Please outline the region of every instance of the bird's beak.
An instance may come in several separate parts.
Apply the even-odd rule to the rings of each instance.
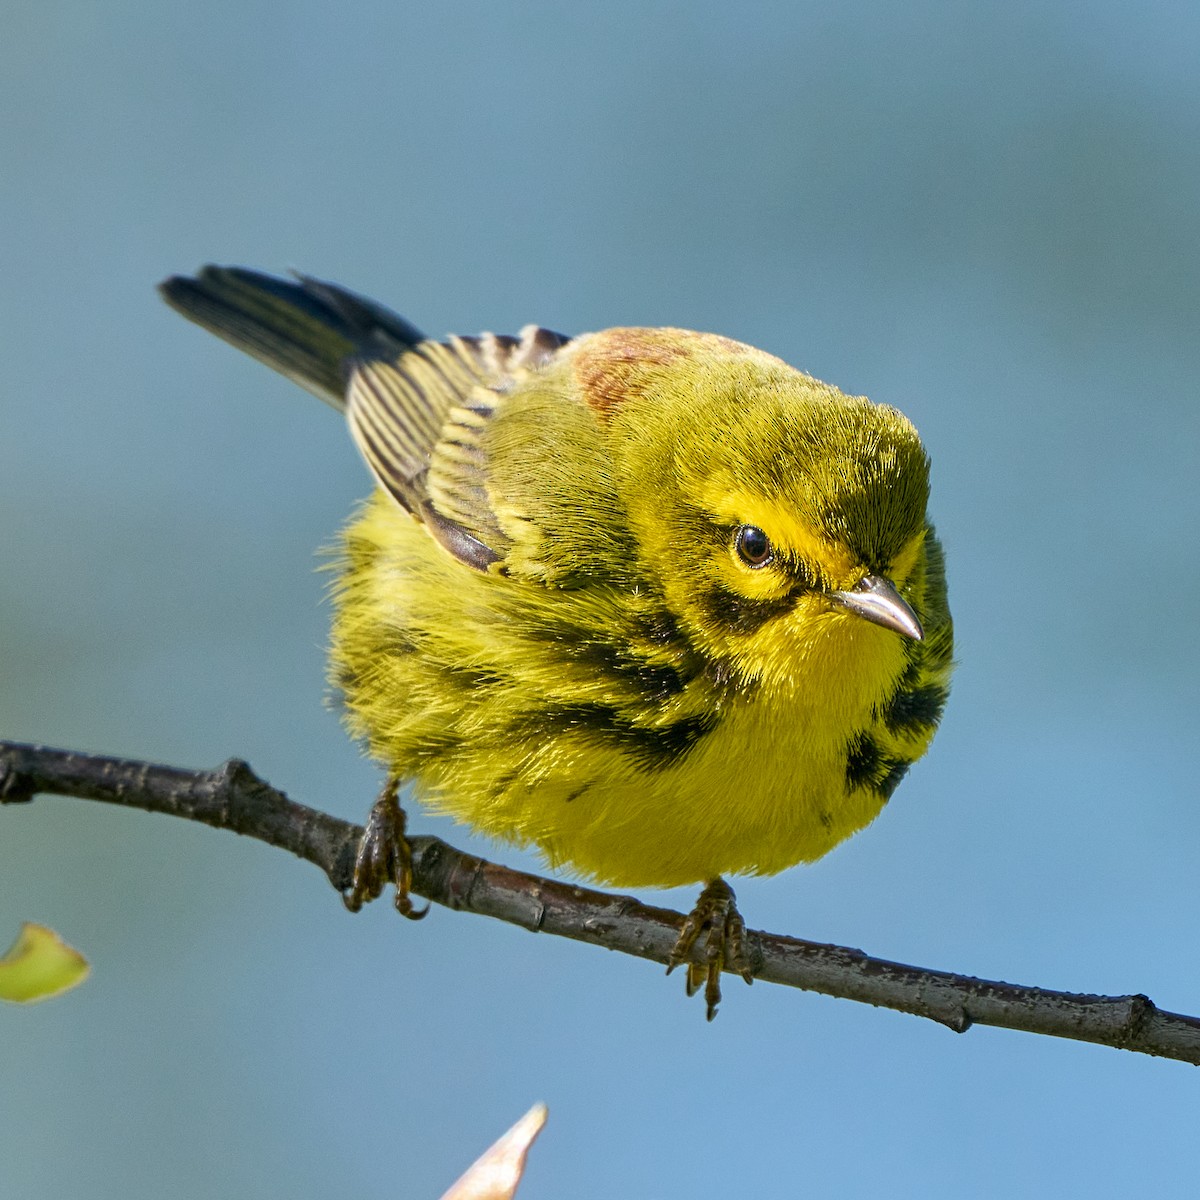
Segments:
[[[924,630],[914,610],[899,594],[891,581],[879,575],[867,575],[851,590],[830,593],[830,599],[868,621],[918,641],[924,639]]]

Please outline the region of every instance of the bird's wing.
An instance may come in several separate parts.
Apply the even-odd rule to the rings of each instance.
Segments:
[[[346,411],[352,435],[381,487],[426,524],[433,536],[449,553],[480,571],[503,558],[507,544],[488,495],[488,463],[482,437],[496,409],[526,373],[548,365],[569,338],[531,325],[517,338],[487,334],[476,337],[454,337],[443,343],[424,341],[398,356],[383,357],[369,352],[349,360]]]

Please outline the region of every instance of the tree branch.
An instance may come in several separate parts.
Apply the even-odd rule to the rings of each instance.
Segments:
[[[1059,992],[978,979],[871,958],[857,950],[754,931],[748,935],[748,950],[755,979],[887,1007],[934,1020],[959,1033],[978,1023],[1079,1040],[1200,1064],[1200,1018],[1160,1011],[1145,995],[1110,997]],[[257,777],[246,762],[232,759],[213,771],[190,771],[162,765],[0,741],[0,804],[25,802],[42,793],[97,800],[176,816],[247,835],[318,865],[339,892],[348,889],[361,828],[299,804]],[[685,919],[678,913],[644,905],[630,897],[611,895],[518,872],[461,852],[436,837],[413,837],[413,892],[440,905],[497,918],[533,931],[567,937],[665,964]]]

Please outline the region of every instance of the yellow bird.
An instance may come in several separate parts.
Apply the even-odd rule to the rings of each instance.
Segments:
[[[389,310],[326,282],[214,266],[161,285],[172,307],[342,410],[378,487],[345,529],[338,553],[330,679],[344,696],[349,729],[387,769],[388,785],[372,813],[348,903],[355,909],[394,879],[399,910],[414,917],[398,785],[409,783],[422,803],[498,840],[537,847],[548,863],[619,888],[706,884],[671,959],[688,963],[688,993],[704,983],[711,1020],[726,966],[749,977],[741,919],[724,875],[773,873],[818,858],[876,817],[912,763],[927,750],[944,706],[953,661],[942,552],[927,517],[929,462],[913,425],[895,409],[841,393],[764,352],[721,336],[667,328],[621,328],[570,338],[530,325],[518,338],[488,334],[431,341]],[[689,961],[702,937],[704,964]]]

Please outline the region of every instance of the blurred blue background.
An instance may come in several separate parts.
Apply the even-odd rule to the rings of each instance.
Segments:
[[[0,735],[200,767],[238,754],[298,799],[361,820],[379,780],[323,705],[327,613],[316,560],[369,482],[329,409],[167,311],[153,291],[160,277],[214,261],[321,274],[392,305],[431,333],[669,323],[717,331],[757,344],[832,383],[902,407],[921,429],[934,460],[933,512],[948,551],[961,666],[939,739],[876,824],[814,867],[737,885],[749,923],[930,966],[1063,989],[1148,995],[1168,1010],[1200,1011],[1196,905],[1200,818],[1196,795],[1200,230],[1200,9],[1186,4],[760,4],[216,3],[11,5],[0,20],[0,319],[4,349],[0,470]],[[1061,1196],[1196,1195],[1200,1077],[1184,1065],[980,1027],[961,1038],[918,1019],[778,988],[731,984],[715,1025],[652,965],[441,910],[414,927],[381,905],[352,918],[313,868],[252,842],[164,818],[51,798],[0,813],[0,942],[25,918],[48,922],[93,958],[89,984],[53,1004],[0,1011],[0,1196],[41,1198],[433,1197],[537,1098],[552,1109],[521,1197]],[[415,825],[524,867],[535,862],[422,816]]]

